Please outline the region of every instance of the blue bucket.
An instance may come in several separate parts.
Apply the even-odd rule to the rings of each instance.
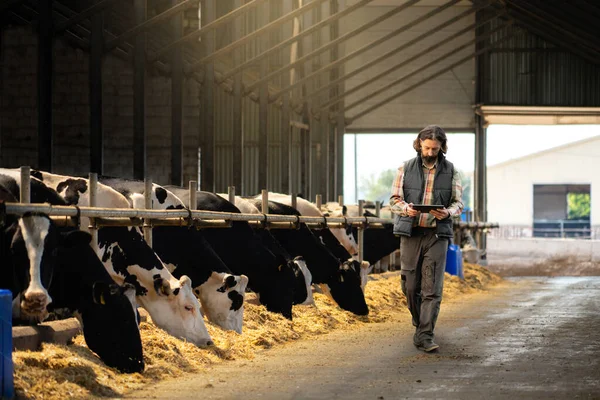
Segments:
[[[446,260],[446,266],[445,271],[452,275],[458,276],[459,278],[464,279],[463,265],[462,252],[459,246],[454,244],[450,244],[447,251]]]
[[[10,290],[0,289],[0,392],[1,398],[12,399],[14,396],[14,381],[13,374],[12,351],[12,294]]]

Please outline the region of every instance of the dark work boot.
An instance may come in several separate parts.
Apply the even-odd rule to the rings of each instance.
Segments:
[[[426,339],[419,343],[415,343],[416,347],[420,350],[422,350],[426,352],[431,352],[435,350],[439,349],[439,346],[430,339]]]

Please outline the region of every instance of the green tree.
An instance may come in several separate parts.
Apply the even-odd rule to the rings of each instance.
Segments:
[[[361,177],[361,181],[359,185],[359,199],[374,201],[380,201],[384,204],[388,204],[392,185],[394,179],[397,171],[396,169],[390,169],[384,171],[377,176],[373,173],[369,178]]]
[[[590,219],[590,193],[567,193],[568,209],[568,219]]]

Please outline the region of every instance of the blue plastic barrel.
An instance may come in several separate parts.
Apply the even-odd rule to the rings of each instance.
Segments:
[[[447,251],[446,260],[446,266],[445,271],[452,275],[458,276],[459,278],[464,279],[463,265],[462,252],[459,246],[454,244],[450,244]]]
[[[0,392],[1,398],[12,399],[14,396],[14,381],[13,374],[12,351],[12,294],[10,290],[0,289]]]

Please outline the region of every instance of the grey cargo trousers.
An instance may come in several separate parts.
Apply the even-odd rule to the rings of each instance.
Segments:
[[[401,288],[406,297],[408,306],[412,316],[412,321],[417,330],[414,336],[414,342],[419,343],[426,339],[434,340],[434,328],[439,312],[442,298],[447,249],[449,244],[448,238],[438,238],[435,229],[428,229],[418,230],[414,231],[411,237],[402,236],[400,245],[401,275]]]

